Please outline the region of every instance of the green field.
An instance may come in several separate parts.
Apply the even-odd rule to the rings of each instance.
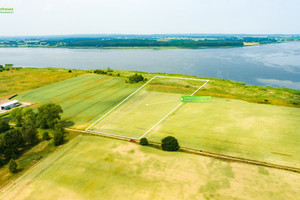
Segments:
[[[31,148],[27,149],[17,160],[19,172],[14,174],[10,173],[10,172],[7,165],[0,167],[0,189],[6,185],[10,182],[21,176],[34,165],[42,159],[46,157],[60,147],[53,144],[53,140],[45,140],[40,142],[36,145]],[[79,135],[79,133],[74,131],[69,131],[66,135],[66,141],[68,142]],[[39,139],[43,138],[42,137],[42,133],[45,131],[43,130],[39,130]],[[53,131],[53,130],[47,130],[50,134],[51,136]]]
[[[138,138],[148,131],[153,126],[181,103],[180,99],[182,95],[190,95],[206,82],[199,80],[179,79],[157,77],[150,81],[147,85],[132,96],[106,117],[101,120],[88,130],[103,132],[116,135],[120,135],[132,138]],[[152,91],[158,86],[163,86],[168,91],[162,92]]]
[[[51,102],[56,103],[62,106],[64,112],[61,118],[66,121],[71,125],[76,124],[73,127],[81,129],[88,127],[92,123],[117,104],[138,88],[141,85],[133,85],[125,84],[124,80],[125,79],[99,75],[88,74],[76,78],[70,79],[24,93],[15,98],[21,101],[39,103],[44,103]]]
[[[280,106],[275,106],[250,103],[244,101],[219,98],[213,98],[212,103],[186,103],[150,132],[146,137],[152,141],[160,142],[163,137],[171,135],[177,138],[181,146],[234,156],[280,164],[297,167],[300,167],[300,150],[299,146],[300,142],[300,109]]]
[[[75,200],[92,199],[210,199],[218,200],[231,199],[271,199],[275,200],[288,199],[293,200],[298,198],[300,194],[299,186],[300,182],[300,174],[244,164],[226,162],[192,154],[177,152],[167,152],[122,141],[109,139],[93,136],[79,136],[52,154],[21,178],[10,184],[0,192],[0,196],[2,200],[69,199]]]
[[[253,103],[237,100],[213,97],[212,103],[187,103],[175,111],[146,136],[149,140],[159,142],[164,136],[173,135],[178,139],[181,146],[217,153],[296,167],[300,167],[299,147],[300,141],[299,127],[300,115],[299,108],[287,107]],[[60,104],[64,110],[63,119],[75,128],[82,129],[86,128],[110,110],[143,84],[126,84],[123,78],[88,74],[27,92],[17,96],[17,100],[43,103],[49,101]],[[91,128],[92,130],[134,138],[140,137],[180,103],[179,99],[181,95],[189,95],[202,85],[203,81],[184,80],[176,79],[156,78]],[[216,81],[212,80],[194,95],[206,95],[208,90],[216,85]]]
[[[0,100],[3,98],[7,98],[13,95],[24,92],[29,90],[34,89],[51,84],[56,82],[61,81],[81,75],[87,73],[87,71],[81,70],[74,70],[70,73],[68,69],[47,68],[23,68],[21,69],[11,69],[8,71],[4,71],[0,72]]]

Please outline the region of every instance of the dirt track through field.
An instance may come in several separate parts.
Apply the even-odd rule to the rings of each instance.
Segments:
[[[290,171],[298,173],[300,173],[300,168],[297,168],[283,165],[279,165],[271,163],[254,160],[236,157],[225,155],[198,150],[184,147],[180,147],[180,151],[204,156],[208,157],[212,157],[212,158],[224,160],[232,162],[236,162],[254,165],[266,167],[283,170]],[[80,132],[110,138],[122,140],[126,141],[130,141],[130,139],[124,137],[112,135],[98,133],[73,129],[67,129],[67,130]],[[149,141],[149,144],[154,146],[156,147],[160,147],[160,143],[154,142]]]

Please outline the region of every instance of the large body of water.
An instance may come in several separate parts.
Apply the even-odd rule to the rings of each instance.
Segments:
[[[110,67],[114,69],[127,70],[133,70],[151,72],[157,72],[176,73],[192,75],[200,77],[214,77],[234,80],[256,85],[267,85],[291,88],[300,90],[300,42],[294,42],[290,43],[285,43],[256,46],[231,48],[203,49],[162,49],[158,50],[152,49],[77,49],[55,48],[0,48],[0,64],[11,63],[16,66],[31,67],[55,67],[79,69],[90,69]]]

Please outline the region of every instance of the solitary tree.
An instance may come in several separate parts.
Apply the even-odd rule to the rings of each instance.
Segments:
[[[140,145],[145,146],[149,144],[147,138],[141,138],[140,141]]]
[[[17,167],[18,167],[16,162],[12,159],[11,159],[8,166],[9,167],[9,171],[12,173],[16,173],[17,171]]]
[[[177,139],[171,136],[166,136],[168,137],[163,138],[161,142],[162,142],[162,146],[161,144],[163,150],[166,151],[177,151],[179,149],[179,145]]]

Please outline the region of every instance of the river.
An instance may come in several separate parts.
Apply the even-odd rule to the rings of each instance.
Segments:
[[[214,77],[234,80],[256,85],[266,85],[290,88],[300,90],[300,42],[290,42],[255,46],[228,48],[194,49],[93,49],[78,49],[56,48],[0,48],[0,64],[10,63],[16,66],[29,67],[54,67],[80,69],[86,69],[105,68],[110,67],[114,69],[143,71],[150,72],[157,72],[176,73],[194,75],[200,77]]]

